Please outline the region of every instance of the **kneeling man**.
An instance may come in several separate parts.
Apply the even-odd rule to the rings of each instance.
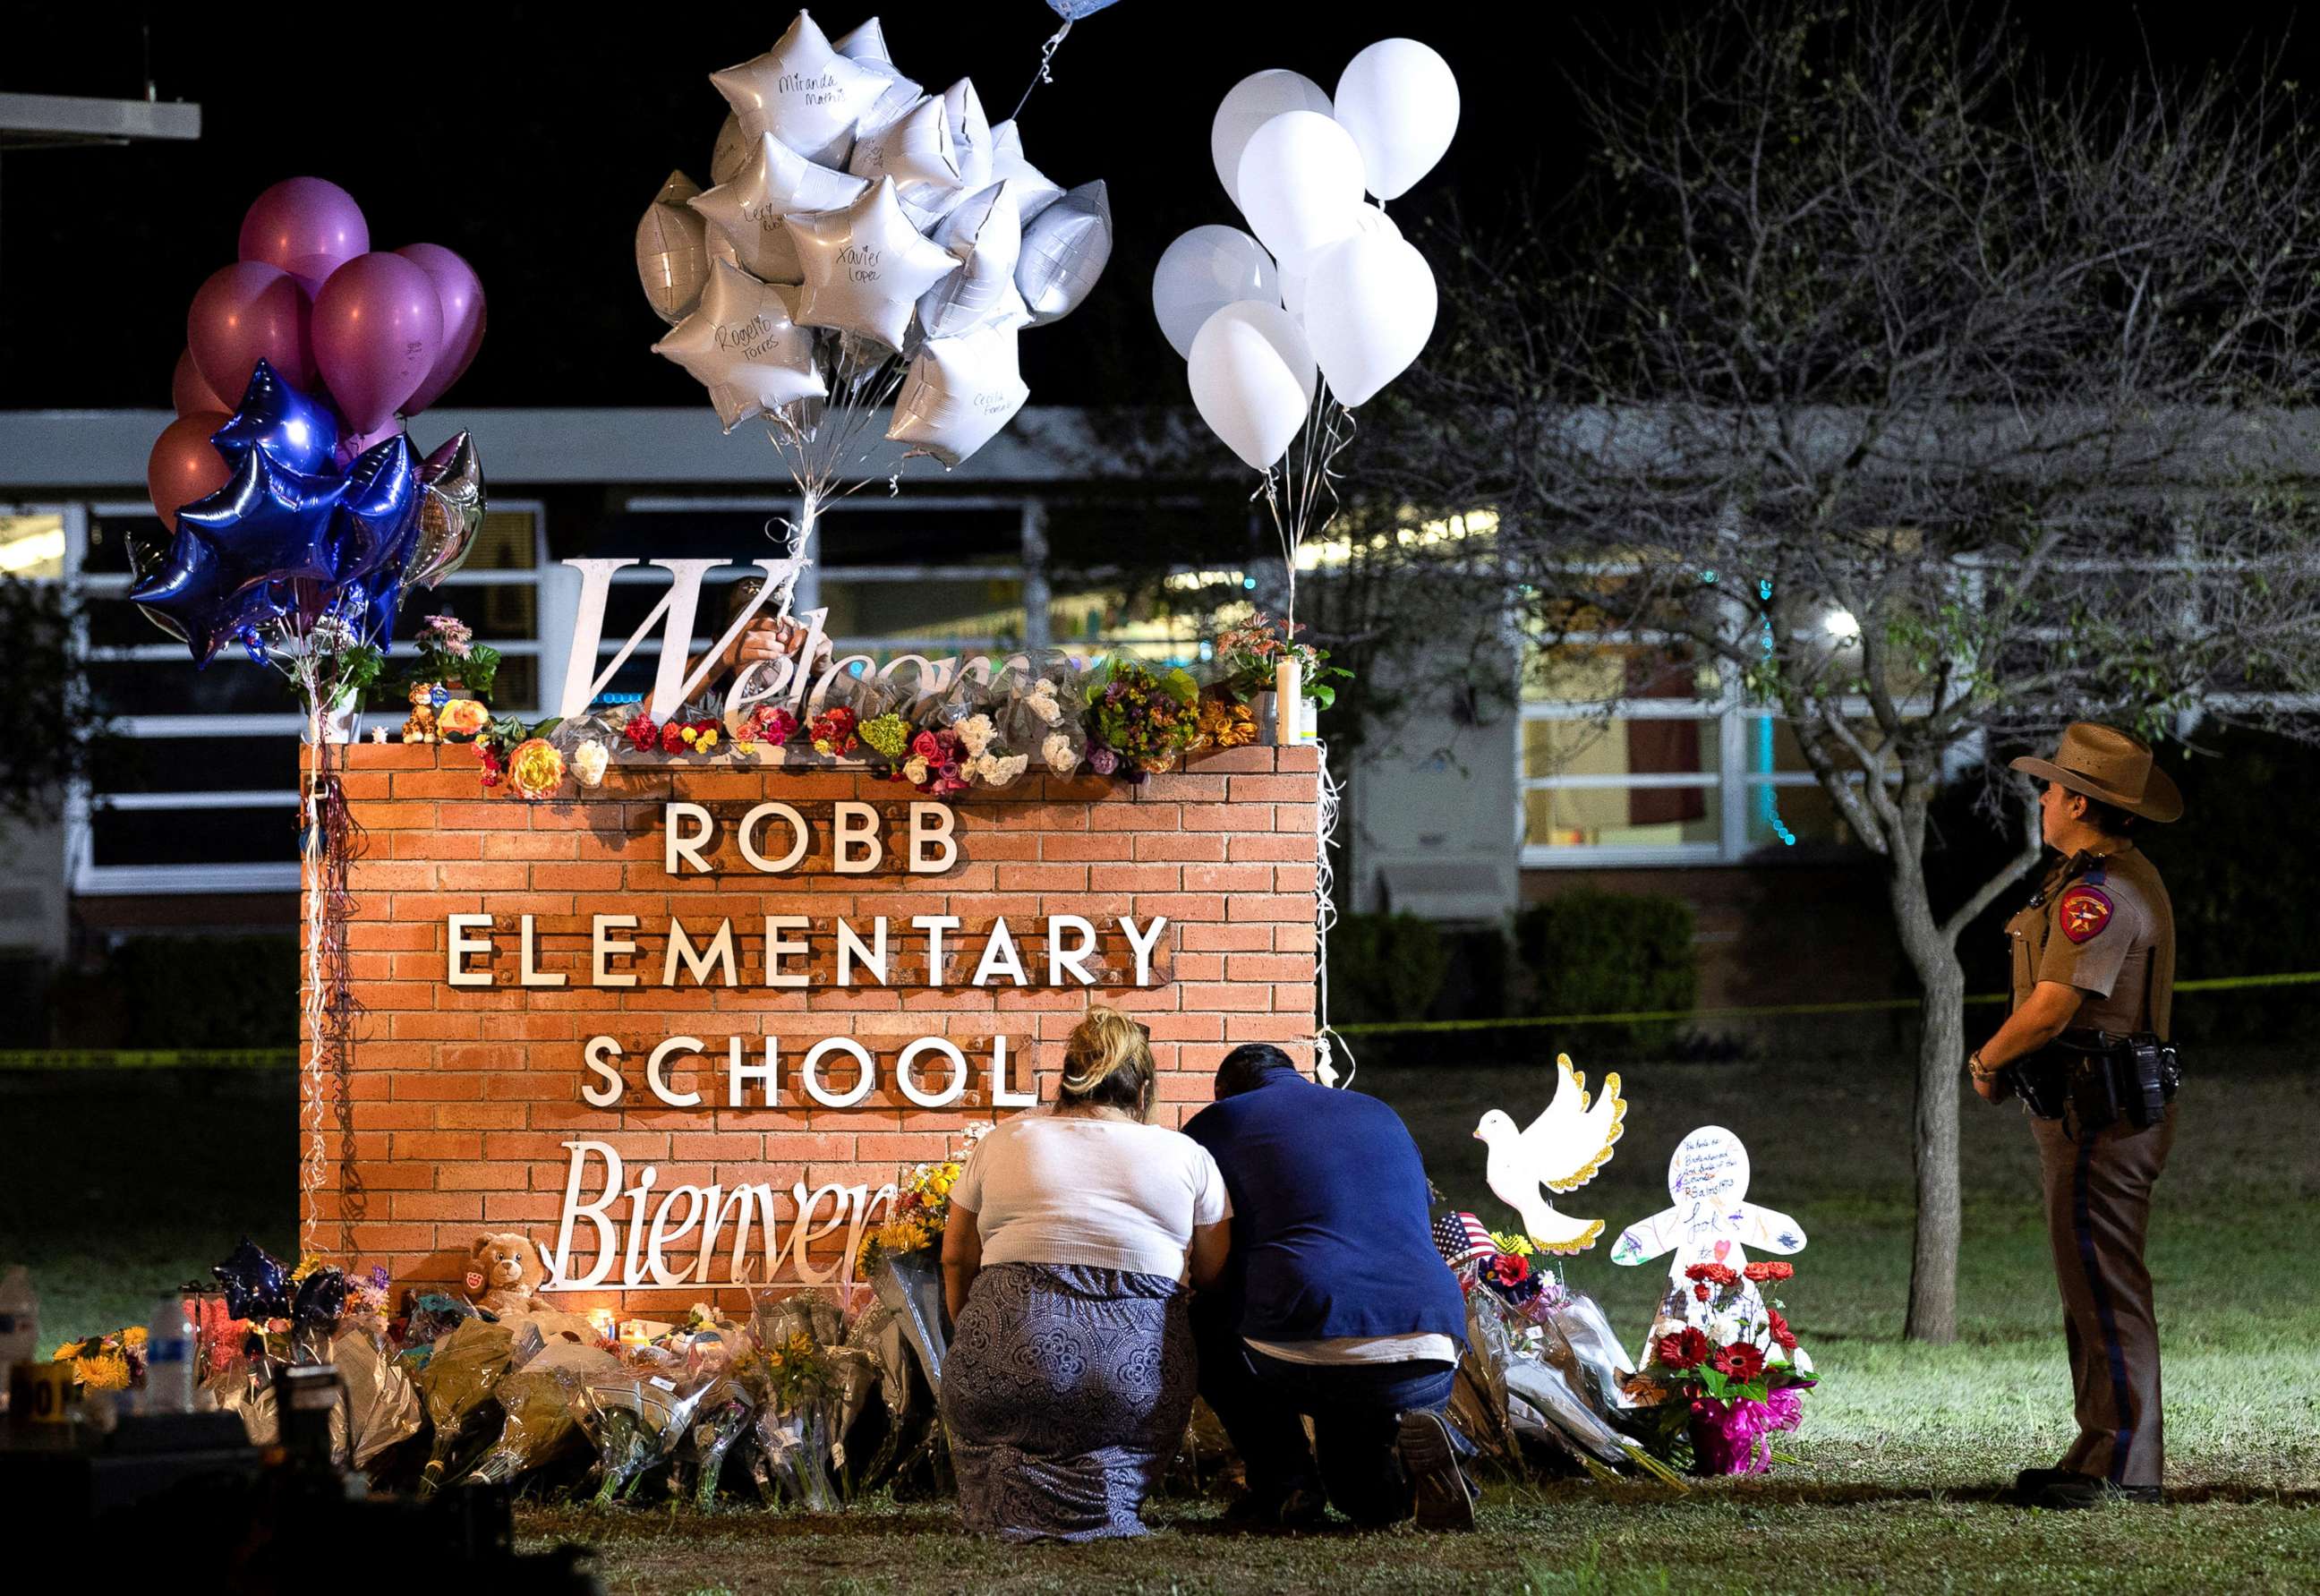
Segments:
[[[1216,1102],[1183,1127],[1216,1159],[1232,1202],[1231,1249],[1222,1280],[1197,1298],[1192,1311],[1201,1359],[1200,1390],[1224,1423],[1247,1468],[1249,1495],[1231,1516],[1268,1525],[1312,1522],[1327,1501],[1361,1525],[1385,1525],[1416,1516],[1422,1528],[1472,1529],[1473,1509],[1442,1412],[1451,1394],[1465,1326],[1462,1292],[1430,1238],[1428,1186],[1418,1149],[1396,1113],[1377,1099],[1311,1083],[1279,1047],[1252,1043],[1233,1049],[1216,1074]],[[1314,1421],[1310,1446],[1300,1415]]]

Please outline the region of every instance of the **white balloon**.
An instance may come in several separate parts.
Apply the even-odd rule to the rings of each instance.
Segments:
[[[1317,388],[1315,364],[1304,334],[1282,308],[1254,301],[1240,301],[1222,306],[1210,316],[1192,342],[1187,373],[1195,405],[1210,429],[1248,466],[1264,472],[1280,459],[1302,426]]]
[[[1175,239],[1163,254],[1154,274],[1152,292],[1155,313],[1165,338],[1180,355],[1188,358],[1193,340],[1209,317],[1223,305],[1243,300],[1274,301],[1279,295],[1279,277],[1273,260],[1253,237],[1238,229],[1218,223],[1193,228]]]
[[[918,231],[902,212],[892,178],[882,178],[847,208],[784,219],[801,260],[803,286],[797,318],[802,326],[832,328],[860,335],[897,351],[903,346],[919,297],[960,268],[958,258]]]
[[[720,127],[712,153],[711,168],[712,187],[730,183],[756,151],[757,144],[743,131],[739,117],[729,112]]]
[[[711,267],[702,219],[686,203],[701,192],[685,173],[673,171],[637,226],[635,257],[640,281],[654,312],[671,326],[693,313],[708,279]]]
[[[940,98],[922,95],[911,107],[875,131],[864,129],[847,164],[849,174],[873,182],[882,177],[892,177],[897,184],[929,183],[947,187],[958,186],[959,174],[945,118],[945,104]]]
[[[769,132],[793,150],[825,166],[843,164],[858,119],[876,102],[892,79],[838,53],[809,14],[802,11],[781,38],[766,54],[711,75],[712,84],[728,101],[746,134],[753,139]]]
[[[1286,310],[1302,322],[1310,268],[1320,252],[1301,258],[1296,265],[1282,263],[1278,269],[1281,301]],[[1382,234],[1398,239],[1402,236],[1396,223],[1378,206],[1365,204],[1358,208],[1355,232],[1364,234]]]
[[[816,165],[766,134],[733,179],[693,198],[689,204],[729,240],[741,267],[763,281],[794,284],[802,280],[802,268],[793,242],[784,223],[784,216],[839,209],[855,202],[870,186],[863,179]]]
[[[1350,135],[1329,117],[1310,111],[1292,111],[1273,118],[1252,135],[1239,168],[1240,204],[1255,232],[1279,260],[1298,265],[1320,248],[1357,231],[1364,188],[1362,158]]]
[[[1314,355],[1337,399],[1349,409],[1364,403],[1407,367],[1423,349],[1436,322],[1437,295],[1432,272],[1419,251],[1400,238],[1372,232],[1337,244],[1313,260],[1303,295],[1302,323]]]
[[[1019,325],[1029,322],[1030,313],[1014,282],[1024,240],[1011,184],[1000,182],[973,195],[938,225],[931,238],[962,261],[961,270],[938,283],[919,300],[918,314],[921,331],[929,340],[956,338],[995,324]]]
[[[1101,179],[1078,186],[1042,210],[1038,217],[1024,228],[1020,258],[1015,271],[1015,284],[1029,311],[1032,325],[1043,325],[1063,318],[1085,300],[1108,263],[1113,242],[1113,228],[1106,183]]]
[[[1334,116],[1352,135],[1364,159],[1369,191],[1383,200],[1400,195],[1436,164],[1451,142],[1460,116],[1460,97],[1455,75],[1440,53],[1414,40],[1395,37],[1371,45],[1354,57],[1337,83]]]
[[[716,263],[697,309],[652,348],[702,381],[727,431],[745,418],[827,392],[814,360],[812,335],[794,322],[796,289],[758,283],[738,268]]]
[[[1265,122],[1290,111],[1310,111],[1328,117],[1332,110],[1330,99],[1317,83],[1299,73],[1285,69],[1268,69],[1242,79],[1222,99],[1211,124],[1211,159],[1221,183],[1237,206],[1243,206],[1238,183],[1239,164],[1251,137]]]
[[[992,127],[993,180],[1006,181],[1015,185],[1020,215],[1027,225],[1047,205],[1061,198],[1065,191],[1030,165],[1025,158],[1020,130],[1011,119]]]

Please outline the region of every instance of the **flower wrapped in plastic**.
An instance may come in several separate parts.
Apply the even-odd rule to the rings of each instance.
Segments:
[[[423,1407],[411,1374],[396,1359],[384,1335],[359,1319],[332,1340],[331,1359],[339,1371],[346,1400],[332,1414],[331,1435],[333,1459],[359,1470],[367,1470],[391,1448],[419,1434],[424,1427]]]
[[[617,1374],[622,1367],[619,1356],[603,1348],[558,1339],[500,1379],[494,1396],[507,1417],[498,1439],[464,1476],[473,1483],[505,1483],[551,1461],[561,1451],[583,1438],[570,1400],[567,1380]]]
[[[632,1492],[648,1470],[662,1461],[687,1431],[693,1413],[711,1388],[707,1385],[687,1394],[671,1374],[625,1365],[618,1370],[588,1376],[564,1375],[567,1406],[598,1452],[600,1483],[590,1505],[600,1508]]]
[[[848,1392],[856,1383],[866,1399],[868,1377],[854,1382],[842,1376],[837,1356],[847,1339],[843,1308],[828,1293],[804,1291],[782,1299],[761,1298],[753,1309],[749,1347],[736,1362],[736,1376],[750,1383],[760,1401],[752,1425],[752,1469],[761,1492],[768,1501],[787,1501],[810,1511],[835,1511],[841,1500],[832,1477],[832,1464],[842,1461],[842,1416]]]
[[[1083,687],[1089,737],[1088,761],[1099,775],[1117,774],[1131,780],[1172,769],[1197,731],[1198,690],[1190,675],[1180,667],[1161,671],[1132,659],[1115,657],[1101,671],[1089,674]]]
[[[433,1431],[428,1462],[421,1472],[422,1491],[437,1490],[452,1474],[455,1453],[467,1439],[469,1422],[482,1419],[513,1358],[514,1338],[508,1327],[477,1318],[464,1320],[438,1339],[414,1381]]]

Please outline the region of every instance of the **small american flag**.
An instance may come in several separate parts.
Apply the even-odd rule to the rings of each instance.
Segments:
[[[1455,1270],[1481,1258],[1493,1255],[1499,1250],[1487,1229],[1474,1214],[1462,1211],[1443,1214],[1434,1223],[1434,1238],[1444,1260]]]

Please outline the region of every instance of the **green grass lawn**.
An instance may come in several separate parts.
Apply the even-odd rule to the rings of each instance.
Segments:
[[[822,1520],[747,1510],[588,1515],[559,1507],[523,1510],[525,1544],[592,1541],[608,1589],[625,1591],[1539,1591],[1890,1590],[2181,1591],[2320,1589],[2320,1075],[2242,1060],[2204,1070],[2192,1088],[2154,1216],[2152,1253],[2167,1353],[2170,1506],[2072,1515],[2025,1514],[1989,1499],[2020,1465],[2053,1462],[2071,1434],[2065,1371],[2030,1139],[2017,1111],[1966,1102],[1963,1338],[1954,1347],[1917,1348],[1899,1340],[1910,1243],[1905,1065],[1649,1065],[1627,1071],[1627,1132],[1605,1175],[1559,1205],[1618,1229],[1664,1205],[1667,1154],[1696,1125],[1725,1124],[1751,1147],[1754,1200],[1796,1215],[1810,1238],[1784,1300],[1825,1377],[1790,1448],[1802,1460],[1767,1481],[1704,1483],[1681,1494],[1648,1485],[1492,1482],[1476,1537],[1328,1534],[1256,1539],[1218,1533],[1210,1503],[1157,1503],[1158,1534],[1139,1542],[1082,1548],[1011,1548],[961,1536],[945,1508],[875,1505]],[[287,1093],[261,1085],[105,1079],[91,1087],[10,1087],[0,1183],[0,1251],[34,1262],[56,1337],[140,1319],[148,1290],[199,1272],[248,1230],[287,1246],[295,1155]],[[1527,1118],[1552,1085],[1546,1068],[1365,1070],[1357,1083],[1403,1111],[1444,1193],[1501,1226],[1513,1222],[1484,1189],[1473,1122],[1490,1106]],[[1618,1269],[1602,1247],[1569,1263],[1571,1283],[1602,1299],[1617,1326],[1639,1336],[1660,1289],[1659,1268]]]

